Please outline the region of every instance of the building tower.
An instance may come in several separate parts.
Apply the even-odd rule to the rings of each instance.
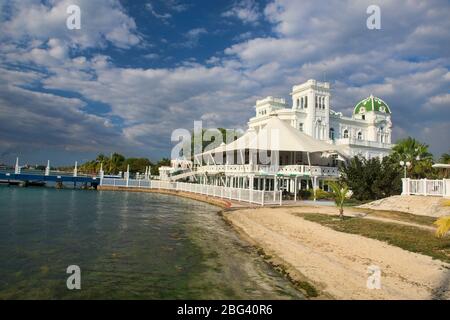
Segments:
[[[315,138],[321,140],[329,140],[329,125],[330,103],[330,83],[326,82],[319,82],[315,80],[310,80],[300,85],[294,86],[291,94],[293,102],[293,109],[300,111],[306,114],[306,117],[304,123],[300,123],[298,129]]]

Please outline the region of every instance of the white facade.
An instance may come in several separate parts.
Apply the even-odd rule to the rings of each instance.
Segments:
[[[248,123],[249,127],[258,131],[264,128],[271,115],[275,114],[282,120],[299,130],[314,138],[332,144],[341,146],[343,153],[350,157],[358,155],[368,158],[387,156],[392,148],[391,141],[392,124],[390,108],[385,102],[378,98],[371,96],[359,102],[355,107],[351,117],[345,117],[342,113],[333,111],[330,104],[331,98],[330,84],[326,82],[319,82],[315,80],[309,80],[302,84],[294,86],[291,93],[293,103],[289,106],[284,99],[269,97],[256,101],[256,116],[250,119]]]

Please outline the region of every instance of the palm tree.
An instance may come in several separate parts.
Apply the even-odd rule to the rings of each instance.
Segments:
[[[344,185],[344,184],[331,181],[332,182],[328,182],[328,185],[332,188],[334,200],[336,205],[339,209],[339,215],[342,221],[343,219],[344,221],[344,211],[343,207],[345,200],[346,199],[351,197],[352,193],[349,189],[348,186]]]
[[[110,164],[109,162],[110,173],[114,174],[120,171],[122,166],[125,161],[125,157],[122,155],[117,153],[113,153],[111,157]]]
[[[396,145],[392,148],[393,152],[393,156],[398,158],[404,161],[414,161],[418,159],[423,160],[428,159],[432,159],[432,154],[428,150],[428,145],[420,142],[412,137],[408,137],[408,138],[397,141]]]
[[[409,138],[399,140],[396,144],[392,149],[392,157],[395,161],[400,162],[400,161],[409,162],[413,165],[406,169],[408,170],[409,174],[417,178],[431,177],[433,173],[432,166],[433,162],[433,158],[432,154],[428,150],[428,145],[420,142],[412,137],[407,137]]]
[[[99,154],[96,159],[95,161],[96,163],[96,167],[95,169],[97,173],[100,170],[102,163],[104,168],[108,168],[110,163],[110,159],[106,156],[103,154]]]
[[[437,236],[442,238],[443,237],[447,234],[446,233],[450,231],[450,216],[446,216],[438,219],[434,224],[437,226],[436,235]]]
[[[440,158],[439,162],[445,164],[450,164],[450,153],[446,153],[442,154],[441,158]]]

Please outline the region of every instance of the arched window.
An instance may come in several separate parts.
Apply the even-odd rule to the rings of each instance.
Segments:
[[[297,108],[300,107],[300,99],[297,99],[296,104]]]
[[[329,138],[332,140],[334,140],[335,136],[334,128],[330,128],[329,133]]]
[[[304,106],[304,99],[305,98],[301,97],[301,108],[305,107]]]
[[[305,102],[304,107],[305,109],[308,108],[308,98],[309,97],[305,96],[305,99],[304,104]]]
[[[362,132],[358,132],[357,136],[358,140],[362,140]]]
[[[348,131],[346,128],[343,133],[343,138],[348,138],[349,136]]]
[[[383,143],[385,142],[385,135],[384,128],[382,125],[379,129],[380,135],[380,142]]]

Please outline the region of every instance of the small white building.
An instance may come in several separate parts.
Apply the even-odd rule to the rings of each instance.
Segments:
[[[383,100],[372,95],[356,104],[351,117],[346,117],[342,113],[333,111],[331,107],[331,97],[330,84],[326,82],[319,82],[315,80],[309,80],[302,84],[293,86],[291,94],[292,104],[288,104],[285,99],[270,97],[257,101],[255,106],[256,116],[249,120],[248,126],[258,131],[264,128],[271,115],[275,114],[283,121],[300,131],[316,139],[332,144],[342,146],[341,150],[349,157],[360,155],[366,158],[381,157],[388,155],[392,147],[391,142],[392,124],[390,107]]]

